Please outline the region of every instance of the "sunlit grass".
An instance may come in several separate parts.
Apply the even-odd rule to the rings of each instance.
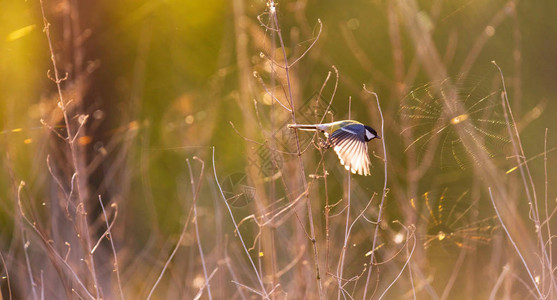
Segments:
[[[523,47],[517,1],[484,4],[448,6],[441,2],[418,6],[414,1],[347,3],[217,1],[186,6],[173,2],[122,4],[126,11],[109,2],[110,17],[98,11],[82,11],[86,3],[40,1],[27,4],[29,17],[2,29],[5,59],[16,64],[4,69],[0,90],[4,96],[0,143],[4,148],[1,216],[0,299],[118,299],[361,299],[556,298],[557,290],[552,244],[556,210],[552,184],[552,130],[546,128],[544,140],[533,139],[528,127],[543,117],[545,106],[529,108],[533,87],[522,86],[521,72]],[[353,118],[381,130],[382,139],[369,144],[369,156],[376,161],[371,176],[357,176],[343,170],[334,152],[323,148],[324,134],[290,130],[287,125],[325,123]],[[500,76],[486,75],[480,80],[472,79],[483,67],[483,51],[507,61]],[[27,42],[40,36],[41,45],[36,50],[48,66],[36,64],[27,53]],[[544,174],[531,172],[527,164],[543,162]],[[46,21],[32,10],[45,3]],[[89,19],[100,20],[103,28],[89,27]],[[17,10],[5,9],[7,17],[18,19]],[[472,15],[478,23],[458,23]],[[463,75],[449,78],[457,68]],[[522,150],[521,139],[530,143]]]

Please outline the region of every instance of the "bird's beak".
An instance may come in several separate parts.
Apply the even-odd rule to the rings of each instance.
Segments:
[[[382,139],[381,136],[377,135],[376,138],[378,139]]]

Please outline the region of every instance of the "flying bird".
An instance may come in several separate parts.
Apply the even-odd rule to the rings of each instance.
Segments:
[[[375,138],[381,138],[373,128],[353,120],[344,120],[330,123],[318,124],[289,124],[287,128],[290,128],[307,131],[319,131],[324,133],[327,138],[325,148],[333,147],[339,158],[342,165],[353,173],[366,176],[370,174],[370,160],[367,148],[367,142]]]

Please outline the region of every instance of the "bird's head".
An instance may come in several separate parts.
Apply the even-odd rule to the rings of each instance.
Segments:
[[[366,131],[365,134],[365,141],[368,142],[373,139],[376,138],[382,139],[381,138],[374,129],[369,126],[365,125],[364,126]]]

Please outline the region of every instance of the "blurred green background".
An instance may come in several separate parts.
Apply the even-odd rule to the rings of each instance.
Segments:
[[[90,117],[79,143],[88,164],[94,164],[87,172],[91,198],[90,211],[99,213],[95,195],[102,195],[106,202],[118,203],[119,211],[115,239],[123,258],[127,296],[147,294],[134,270],[150,270],[150,282],[176,241],[191,206],[190,176],[186,159],[193,163],[195,178],[200,174],[200,163],[192,158],[196,155],[206,163],[199,203],[204,245],[213,264],[217,265],[225,234],[234,239],[233,228],[217,190],[212,173],[212,146],[218,175],[222,180],[250,174],[250,156],[261,148],[245,139],[265,143],[289,120],[278,105],[269,106],[262,83],[251,74],[255,71],[262,75],[264,84],[282,94],[282,73],[274,76],[261,53],[281,47],[263,25],[268,21],[266,1],[89,1],[62,0],[44,2],[59,71],[68,77],[62,84],[66,99],[73,101],[69,115],[86,114]],[[290,62],[303,53],[312,43],[320,30],[318,18],[323,26],[318,41],[292,71],[294,102],[303,115],[305,105],[315,99],[334,64],[340,77],[332,106],[335,120],[348,118],[351,96],[351,117],[377,128],[381,127],[374,98],[362,92],[362,85],[378,94],[385,119],[385,138],[389,155],[390,189],[385,207],[388,220],[399,220],[407,225],[420,222],[421,207],[412,213],[409,200],[431,190],[438,196],[445,187],[457,197],[464,191],[474,195],[478,179],[472,169],[445,171],[437,164],[409,187],[405,146],[401,138],[401,107],[410,92],[431,81],[417,57],[417,48],[406,30],[404,16],[397,8],[406,1],[278,1],[278,17]],[[549,1],[441,1],[418,1],[419,19],[427,25],[450,78],[462,75],[464,64],[470,63],[465,79],[473,85],[481,81],[485,96],[496,89],[495,101],[499,101],[500,81],[493,60],[501,67],[527,157],[543,153],[545,132],[548,128],[547,149],[555,147],[557,79],[557,23],[553,21],[557,7]],[[18,234],[17,188],[21,180],[27,182],[24,201],[49,230],[56,190],[45,160],[48,154],[68,186],[71,172],[63,158],[66,149],[54,132],[64,133],[56,86],[50,78],[52,67],[39,1],[1,1],[0,6],[0,141],[3,167],[0,176],[0,252],[9,253],[13,269],[22,264]],[[382,160],[372,157],[374,179],[353,177],[361,208],[374,191],[380,194],[383,184]],[[420,262],[426,268],[439,269],[438,277],[452,267],[460,250],[442,247],[429,253],[434,257]],[[333,152],[325,153],[332,178],[328,186],[331,202],[337,202],[345,194],[345,181]],[[543,156],[531,161],[532,172],[541,196],[545,180],[555,183],[554,152],[547,152],[549,175],[545,179]],[[192,232],[184,245],[192,249],[181,258],[190,280],[200,271]],[[495,216],[484,189],[474,205],[478,219]],[[503,172],[516,165],[507,143],[495,157]],[[323,229],[324,190],[317,187],[314,213]],[[313,175],[320,153],[311,147],[305,154],[307,173]],[[461,282],[476,281],[478,297],[488,296],[491,289],[470,273]],[[234,208],[238,220],[261,209],[252,203]],[[335,72],[321,95],[325,104],[333,95]],[[465,299],[466,284],[457,285],[451,299]],[[382,157],[380,142],[371,141],[370,152]],[[176,295],[196,295],[183,282]],[[516,204],[527,222],[527,201]],[[432,284],[441,296],[445,282]],[[555,199],[555,187],[549,184],[549,199]],[[528,292],[510,291],[507,295],[522,297]],[[484,245],[481,255],[498,251]],[[435,298],[429,293],[421,292],[419,299]],[[274,58],[282,65],[282,53],[277,51]],[[291,194],[276,190],[276,199]],[[517,187],[510,193],[523,200]],[[256,233],[246,229],[250,241]],[[97,221],[94,232],[103,230]],[[147,257],[144,266],[136,260]],[[306,121],[317,120],[312,116],[304,116]],[[324,229],[317,235],[324,241]],[[261,130],[256,119],[263,118]],[[310,135],[301,136],[309,144]],[[285,167],[295,159],[285,159]]]

